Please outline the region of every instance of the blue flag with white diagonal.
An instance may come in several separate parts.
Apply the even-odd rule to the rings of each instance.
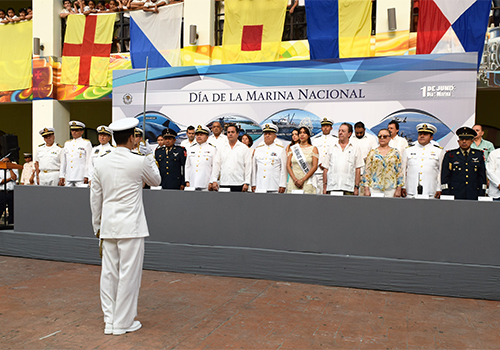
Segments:
[[[179,3],[158,8],[160,13],[137,11],[131,12],[130,25],[130,54],[133,68],[145,68],[146,64],[146,57],[149,57],[149,67],[162,67],[181,66],[180,51],[180,44],[183,9],[183,3]]]

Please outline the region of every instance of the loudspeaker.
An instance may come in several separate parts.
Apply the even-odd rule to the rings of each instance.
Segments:
[[[389,8],[387,9],[388,13],[388,28],[390,31],[394,31],[397,29],[396,12],[396,8]]]
[[[18,140],[17,135],[7,134],[0,138],[1,149],[2,153],[2,158],[10,153],[12,154],[8,157],[13,161],[18,162],[19,160],[19,153]]]

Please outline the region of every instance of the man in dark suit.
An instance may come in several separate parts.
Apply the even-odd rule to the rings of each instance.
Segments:
[[[175,141],[177,134],[174,130],[167,128],[163,132],[164,143],[162,147],[157,148],[155,152],[155,157],[160,169],[161,180],[161,185],[163,189],[170,189],[183,190],[185,186],[185,171],[184,171],[186,159],[186,152],[185,148],[179,146],[175,146]]]
[[[472,140],[477,134],[472,128],[466,127],[461,127],[455,132],[459,138],[458,142],[460,147],[449,151],[445,155],[443,161],[441,175],[442,195],[452,195],[457,199],[464,199],[477,200],[479,196],[484,196],[487,187],[484,154],[479,150],[471,149]]]

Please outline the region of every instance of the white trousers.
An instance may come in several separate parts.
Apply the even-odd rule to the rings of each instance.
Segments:
[[[59,171],[54,171],[45,173],[41,170],[38,176],[39,176],[40,185],[45,186],[58,186],[59,180]]]
[[[378,189],[372,188],[370,188],[370,192],[373,193],[384,193],[384,196],[387,197],[394,197],[394,194],[396,190],[395,188],[389,189],[387,189],[384,191]]]
[[[137,313],[137,306],[142,274],[144,251],[144,238],[132,238],[128,239],[103,239],[103,251],[100,287],[101,304],[104,315],[104,322],[113,324],[113,328],[128,328],[132,325]]]
[[[317,194],[322,194],[323,192],[323,173],[316,173],[312,175],[317,178],[317,184],[316,191],[317,189]]]
[[[67,181],[66,179],[65,183],[65,187],[88,187],[88,184],[85,184],[83,180],[81,181]]]

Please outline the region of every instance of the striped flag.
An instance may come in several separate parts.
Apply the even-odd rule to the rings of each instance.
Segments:
[[[68,16],[66,33],[62,57],[61,74],[61,84],[77,85],[107,86],[107,72],[109,64],[114,25],[115,21],[115,14],[91,14],[87,16],[81,15],[72,15]]]
[[[286,11],[287,0],[225,0],[225,17],[223,35],[223,58],[222,63],[238,63],[255,62],[276,61],[279,59],[279,55]]]
[[[310,59],[317,59],[346,58],[353,57],[368,57],[370,53],[371,22],[372,0],[306,0],[305,4],[306,10],[308,38],[310,49]]]

